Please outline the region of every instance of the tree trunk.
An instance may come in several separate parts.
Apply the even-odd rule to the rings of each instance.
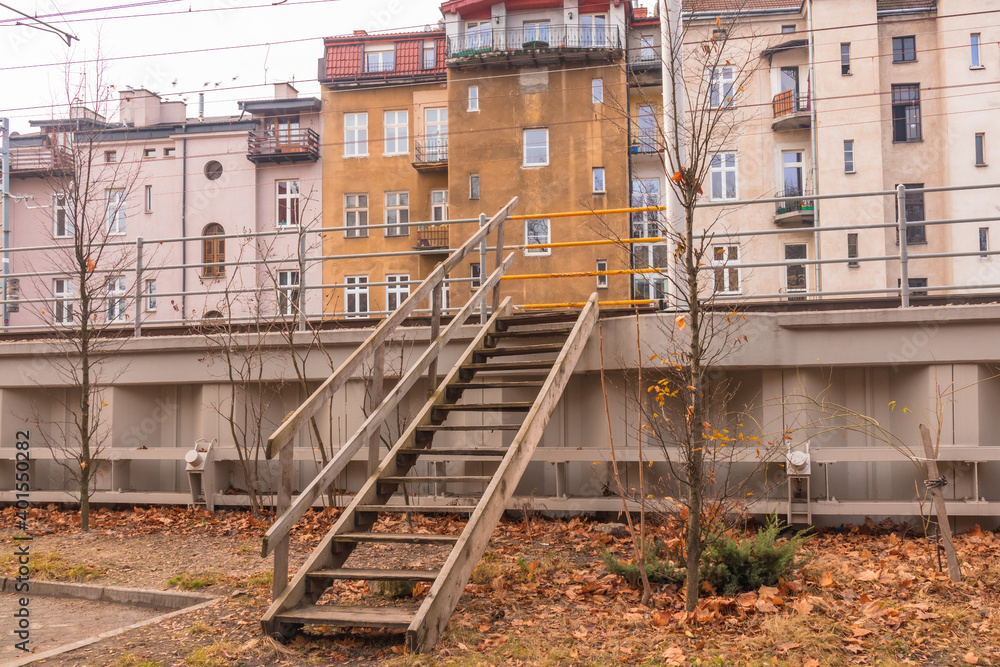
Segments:
[[[955,547],[953,542],[949,520],[943,494],[940,486],[929,488],[937,516],[938,529],[943,541],[948,563],[949,574],[951,581],[957,583],[961,581],[961,575]],[[919,429],[927,460],[927,472],[928,480],[935,480],[939,478],[939,472],[937,464],[937,453],[931,439],[930,431],[924,424],[920,424]]]
[[[700,591],[700,564],[702,552],[702,531],[701,522],[705,477],[703,468],[704,462],[704,425],[705,421],[702,378],[703,350],[701,344],[701,311],[698,290],[698,269],[694,246],[694,210],[695,192],[689,192],[687,199],[692,204],[685,206],[686,251],[687,305],[690,326],[689,369],[690,414],[688,415],[686,452],[688,493],[687,507],[688,511],[686,550],[687,561],[685,609],[690,612],[696,608]]]

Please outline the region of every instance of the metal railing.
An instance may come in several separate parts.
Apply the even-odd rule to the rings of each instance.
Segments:
[[[448,161],[448,139],[446,135],[442,137],[430,137],[422,141],[415,141],[415,161],[419,163],[436,163]]]
[[[301,128],[292,130],[251,130],[248,137],[248,156],[252,161],[256,158],[283,156],[292,157],[300,155],[315,160],[319,158],[319,152],[320,142],[318,133],[310,128]]]
[[[803,212],[812,212],[815,208],[815,202],[811,199],[803,199],[813,193],[807,188],[789,188],[775,193],[775,198],[779,200],[775,202],[776,215],[783,215],[788,213]]]
[[[448,38],[447,58],[458,58],[496,53],[522,52],[549,49],[588,50],[613,50],[622,48],[622,41],[619,26],[598,26],[590,27],[575,25],[553,25],[546,23],[536,23],[521,27],[471,31],[466,34]]]
[[[421,225],[417,227],[417,241],[416,248],[420,249],[425,248],[429,248],[440,249],[449,247],[449,228],[448,224],[438,224],[434,225]]]
[[[37,172],[63,170],[72,168],[72,157],[68,149],[58,146],[13,146],[11,150],[10,167],[11,173],[15,175],[19,172]]]

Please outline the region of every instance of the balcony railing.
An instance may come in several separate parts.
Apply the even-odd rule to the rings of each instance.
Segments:
[[[808,96],[804,97],[792,90],[786,90],[773,97],[772,104],[774,118],[777,119],[788,115],[810,111],[810,101]]]
[[[423,141],[415,141],[415,161],[418,163],[442,163],[448,161],[448,141],[447,137],[431,137]]]
[[[23,173],[35,173],[68,170],[72,169],[72,156],[67,148],[59,146],[26,146],[24,147],[12,147],[10,169],[12,174]]]
[[[248,139],[248,159],[253,162],[290,162],[317,161],[319,157],[319,134],[310,127],[290,130],[254,130],[250,131]]]
[[[364,68],[364,73],[390,73],[396,71],[395,62],[366,62]]]
[[[523,27],[474,31],[467,34],[449,38],[447,54],[448,58],[458,58],[491,54],[545,50],[565,50],[588,51],[622,49],[622,41],[618,26],[591,27],[542,24],[536,24]]]
[[[449,226],[446,224],[438,225],[421,225],[417,227],[417,242],[415,248],[419,250],[432,249],[445,249],[449,248]]]
[[[654,67],[660,67],[662,64],[659,48],[642,47],[638,47],[630,50],[628,58],[629,64],[634,67],[641,67],[645,68]]]
[[[811,220],[814,215],[814,200],[810,199],[798,199],[801,197],[807,197],[812,194],[811,190],[799,188],[788,188],[775,194],[775,198],[792,197],[796,197],[797,199],[780,200],[775,203],[776,210],[775,216],[783,219],[795,217],[796,218],[801,217],[803,222]]]

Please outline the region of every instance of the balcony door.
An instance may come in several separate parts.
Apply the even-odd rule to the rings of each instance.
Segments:
[[[270,117],[265,119],[266,134],[269,139],[275,142],[276,147],[279,152],[291,152],[301,150],[299,131],[299,116],[284,116],[282,117]]]
[[[425,110],[425,153],[424,160],[430,162],[438,162],[447,160],[448,128],[448,108],[431,108]]]
[[[802,196],[804,193],[803,172],[804,164],[802,151],[782,151],[782,184],[783,188],[781,196]]]
[[[581,20],[582,31],[581,34],[581,45],[584,47],[603,47],[606,43],[606,26],[607,20],[605,15],[582,15]]]

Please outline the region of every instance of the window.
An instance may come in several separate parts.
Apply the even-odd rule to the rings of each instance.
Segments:
[[[384,113],[384,155],[395,155],[408,154],[409,150],[408,145],[408,115],[407,111],[388,111]]]
[[[386,309],[391,312],[397,309],[410,295],[409,274],[393,274],[391,275],[386,275]]]
[[[362,157],[368,155],[367,138],[368,140],[368,120],[367,113],[348,113],[344,115],[344,157]]]
[[[278,301],[279,313],[282,315],[294,315],[299,309],[300,288],[299,271],[295,270],[278,271]]]
[[[204,168],[204,174],[207,179],[212,181],[217,180],[222,176],[224,169],[221,163],[215,160],[208,161]],[[291,143],[290,138],[291,131],[287,122],[288,118],[282,118],[277,120],[286,121],[279,125],[279,130],[278,135],[279,145],[287,145]],[[297,131],[297,116],[294,123]]]
[[[53,196],[54,237],[68,237],[73,235],[74,231],[74,222],[72,212],[72,205],[67,194],[62,193],[58,193]]]
[[[631,188],[631,207],[635,208],[656,207],[660,205],[659,191],[659,179],[637,179],[632,181]],[[633,238],[642,238],[657,237],[661,235],[661,230],[659,224],[659,212],[656,210],[631,212],[631,230]]]
[[[847,255],[848,259],[856,259],[858,256],[858,233],[848,233],[847,238]],[[861,264],[856,261],[848,261],[848,268],[858,268]]]
[[[441,222],[448,219],[448,190],[440,189],[442,190],[433,190],[430,192],[431,200],[431,222]]]
[[[548,165],[549,161],[548,148],[548,130],[545,128],[538,128],[534,129],[526,129],[523,133],[523,166],[528,167]]]
[[[541,43],[548,47],[549,39],[549,21],[536,21],[534,22],[525,22],[523,25],[523,35],[525,49],[530,45],[535,46],[541,46]]]
[[[916,291],[912,291],[916,288],[925,288],[928,286],[928,282],[927,278],[908,278],[908,285],[910,289],[910,296],[927,296],[928,294],[927,289]],[[897,287],[901,286],[901,280],[897,278]]]
[[[895,37],[892,39],[893,51],[893,63],[906,62],[911,62],[916,61],[915,36],[904,36],[902,37]]]
[[[915,224],[925,220],[924,193],[906,192],[905,208],[907,227],[906,233],[907,245],[916,244],[922,244],[927,242],[925,225]],[[924,183],[905,184],[905,189],[918,188],[924,188]],[[897,228],[897,244],[899,243],[898,232]],[[898,222],[898,206],[897,208],[897,224]]]
[[[54,279],[53,284],[54,308],[53,307],[54,321],[57,324],[71,324],[73,320],[73,285],[71,280],[67,279]]]
[[[423,50],[423,69],[434,69],[436,66],[437,57],[436,52],[436,47],[432,46],[425,46]]]
[[[152,186],[147,184],[144,188],[144,209],[146,213],[152,212]]]
[[[657,243],[653,244],[637,244],[633,246],[632,261],[634,269],[656,269],[653,271],[649,271],[635,275],[633,282],[633,298],[639,300],[658,300],[665,299],[667,295],[667,282],[664,276],[668,270],[669,262],[669,249],[667,244]]]
[[[345,309],[348,317],[364,317],[368,312],[368,276],[345,276]]]
[[[600,274],[596,276],[596,289],[607,289],[609,276],[607,275],[600,275],[601,272],[608,272],[608,263],[606,259],[598,259],[596,262],[596,271]]]
[[[737,264],[739,260],[739,246],[735,245],[713,246],[713,257],[712,261],[714,278],[714,292],[721,294],[735,294],[740,292],[740,272]]]
[[[202,243],[202,276],[208,278],[220,277],[225,275],[225,238],[203,238]],[[221,237],[225,233],[223,227],[217,223],[211,223],[205,227],[202,233],[202,237]]]
[[[978,231],[979,249],[981,253],[986,253],[989,251],[989,229],[986,227],[980,227]],[[986,258],[986,254],[981,255],[981,257]]]
[[[481,285],[481,265],[478,263],[470,263],[470,276],[472,280],[470,284],[472,289],[478,289]]]
[[[345,238],[356,238],[367,237],[368,233],[367,227],[368,223],[368,197],[367,193],[345,194],[345,227],[348,227],[344,234]]]
[[[603,79],[592,79],[592,103],[596,104],[603,103]]]
[[[892,103],[892,130],[894,142],[911,142],[922,141],[919,84],[905,84],[903,85],[893,85],[891,89]]]
[[[365,52],[365,71],[377,73],[380,72],[392,72],[395,68],[395,50],[367,52]]]
[[[469,198],[473,200],[478,200],[480,197],[480,178],[478,174],[470,174],[470,178],[469,182],[470,186],[469,191]]]
[[[390,226],[385,228],[385,236],[405,236],[409,234],[409,227],[407,223],[409,222],[409,205],[408,192],[405,191],[401,192],[385,192],[385,224]]]
[[[977,133],[975,136],[975,154],[976,166],[986,166],[985,155],[985,133]]]
[[[639,55],[639,59],[641,62],[648,63],[657,59],[654,43],[654,38],[651,36],[640,36],[641,43]]]
[[[733,106],[733,88],[735,79],[734,68],[730,67],[723,67],[710,70],[709,95],[710,106],[714,108]]]
[[[145,304],[144,309],[148,312],[152,312],[157,310],[157,297],[156,299],[157,288],[156,279],[145,280],[145,288],[144,292],[145,296]]]
[[[277,190],[276,203],[277,207],[276,220],[277,226],[295,226],[299,225],[300,215],[300,186],[299,181],[278,181],[276,185]]]
[[[164,157],[171,157],[175,156],[177,150],[173,147],[163,148],[163,153]]]
[[[303,137],[299,131],[299,115],[291,116],[265,117],[265,131],[269,142],[273,142],[272,148],[277,148],[280,153],[286,148],[291,152],[300,152],[303,147],[302,143]],[[205,173],[206,177],[212,180],[222,175],[222,165],[215,161],[206,164]]]
[[[117,163],[117,151],[105,151],[105,163]]]
[[[447,160],[448,134],[448,108],[431,108],[425,110],[425,143],[424,160],[430,162],[439,162]]]
[[[845,173],[855,173],[854,144],[854,140],[844,140],[844,169]]]
[[[728,30],[720,28],[715,28],[717,29],[713,29],[711,39],[715,42],[720,42],[725,41],[728,37]]]
[[[841,43],[840,49],[841,51],[841,74],[845,76],[851,75],[850,43]]]
[[[657,130],[655,113],[653,106],[639,106],[637,109],[637,134],[636,141],[639,152],[654,152],[657,147]]]
[[[530,219],[525,221],[525,244],[529,245],[550,243],[550,223],[548,219]],[[525,255],[547,255],[551,254],[551,248],[525,248]]]
[[[806,266],[803,264],[789,264],[785,266],[786,272],[786,293],[791,294],[807,291],[807,281]],[[806,244],[786,244],[784,247],[784,254],[785,260],[802,260],[807,258],[807,248]],[[795,297],[789,296],[787,300],[804,300],[806,297]]]
[[[737,199],[737,185],[736,152],[731,152],[715,154],[711,157],[709,173],[710,183],[710,199],[715,200],[732,200]]]
[[[600,167],[598,168],[593,168],[593,194],[601,194],[605,193],[605,169]]]
[[[479,90],[478,86],[470,86],[468,90],[468,111],[479,111]]]
[[[606,27],[607,19],[606,15],[581,15],[582,41],[582,46],[587,47],[603,47],[606,42]]]
[[[107,284],[107,321],[112,322],[123,321],[126,317],[126,304],[125,300],[126,290],[126,279],[123,277],[110,278]]]
[[[781,25],[781,33],[785,34],[796,33],[796,26],[793,24],[786,25]]]
[[[156,154],[156,148],[147,148],[143,150],[143,158],[155,158]]]
[[[125,233],[126,229],[126,201],[124,189],[109,189],[107,192],[107,206],[106,217],[108,233],[114,235],[120,235]]]
[[[488,49],[491,45],[491,26],[490,21],[480,21],[478,22],[468,22],[466,28],[466,36],[468,43],[468,48],[473,49]]]
[[[981,53],[981,33],[972,33],[970,36],[970,67],[974,69],[982,68]]]

